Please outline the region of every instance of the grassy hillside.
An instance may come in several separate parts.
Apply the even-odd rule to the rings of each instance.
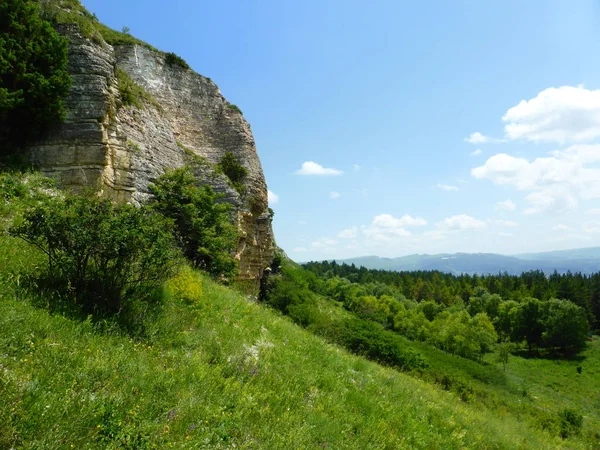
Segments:
[[[186,274],[184,286],[172,285],[162,309],[143,319],[144,329],[134,337],[111,322],[95,323],[48,312],[43,300],[22,290],[19,276],[36,265],[36,254],[24,244],[8,237],[0,238],[0,349],[0,402],[5,405],[0,414],[0,448],[325,448],[584,448],[575,441],[564,441],[499,414],[461,402],[457,396],[414,378],[352,356],[301,329],[275,313],[198,274]]]

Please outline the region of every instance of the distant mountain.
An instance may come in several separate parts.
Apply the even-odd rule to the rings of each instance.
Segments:
[[[336,261],[340,263],[354,264],[359,267],[363,266],[370,269],[376,269],[398,271],[433,270],[456,274],[486,274],[504,272],[516,275],[526,271],[540,270],[548,274],[553,273],[556,269],[558,273],[572,272],[591,273],[600,272],[600,247],[592,248],[526,254],[510,256],[488,253],[463,253],[430,255],[426,254],[417,254],[394,258],[383,258],[375,256],[359,257]]]

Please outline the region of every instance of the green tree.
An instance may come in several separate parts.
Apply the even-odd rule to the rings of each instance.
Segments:
[[[7,139],[14,144],[19,144],[27,139],[36,137],[50,124],[62,120],[65,113],[64,99],[68,94],[71,83],[71,79],[66,69],[67,62],[68,42],[56,32],[48,21],[43,20],[40,15],[38,2],[31,0],[1,0],[0,5],[0,139]]]
[[[513,333],[512,338],[513,342],[518,342],[525,340],[529,348],[530,353],[533,347],[539,347],[542,342],[542,334],[544,330],[543,319],[544,321],[544,306],[542,302],[534,298],[527,298],[519,305],[515,312],[513,324]]]
[[[155,197],[152,208],[174,221],[175,227],[175,236],[186,257],[201,269],[216,277],[230,278],[236,273],[236,262],[233,255],[237,245],[237,230],[230,222],[229,212],[230,204],[223,202],[218,202],[219,198],[209,185],[196,186],[196,179],[188,166],[175,170],[169,171],[158,179],[149,189]]]
[[[88,197],[75,196],[48,200],[41,205],[33,208],[26,213],[22,224],[11,229],[11,233],[34,245],[48,256],[48,279],[52,290],[74,298],[87,312],[118,313],[128,299],[148,299],[152,291],[168,278],[179,254],[173,242],[170,221],[146,208],[136,208],[130,205],[115,206],[108,200],[94,196]]]
[[[545,331],[542,334],[542,340],[545,346],[558,349],[566,353],[575,353],[584,349],[586,345],[586,340],[589,327],[584,309],[567,300],[550,299],[547,303],[547,314],[544,320]]]

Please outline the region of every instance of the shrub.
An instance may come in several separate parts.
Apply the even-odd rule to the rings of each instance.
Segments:
[[[23,239],[43,251],[48,257],[47,279],[51,282],[50,287],[59,294],[74,298],[88,313],[118,313],[129,298],[150,299],[153,291],[169,277],[177,256],[170,230],[172,226],[170,222],[147,208],[138,208],[128,205],[114,206],[109,200],[97,197],[72,196],[65,198],[53,198],[27,212],[21,225],[11,229],[11,233]]]
[[[380,325],[367,320],[353,319],[349,319],[342,322],[339,326],[336,341],[354,353],[364,356],[381,364],[398,368],[404,370],[423,369],[428,366],[425,360],[416,351],[403,349],[401,343],[401,339],[392,332],[384,330]]]
[[[68,42],[54,30],[49,22],[41,18],[38,3],[30,0],[3,0],[0,4],[0,136],[12,142],[22,142],[30,138],[38,137],[49,125],[61,121],[65,114],[64,100],[68,94],[71,83],[71,79],[67,71],[67,62]]]
[[[200,300],[202,296],[202,281],[198,274],[188,267],[184,267],[179,273],[168,282],[168,286],[172,294],[176,297],[190,303],[194,303]]]
[[[237,105],[233,104],[228,104],[227,107],[230,110],[235,111],[241,114],[242,114],[242,111]]]
[[[243,195],[244,187],[242,183],[247,174],[247,169],[238,162],[235,156],[232,152],[226,152],[216,169],[226,175],[236,190]]]
[[[155,184],[150,186],[150,190],[155,197],[152,208],[174,221],[175,227],[174,231],[176,239],[183,251],[185,256],[197,267],[216,277],[231,278],[236,272],[236,262],[232,255],[237,245],[237,232],[235,227],[231,224],[228,212],[231,205],[217,202],[219,198],[209,185],[195,186],[196,179],[188,166],[180,169],[169,171],[158,179]]]
[[[190,67],[185,60],[176,54],[171,52],[165,54],[165,61],[167,65],[172,66],[177,66],[187,70],[191,69],[190,68]]]
[[[575,410],[568,408],[566,408],[559,413],[560,423],[560,436],[564,438],[574,435],[580,434],[583,423],[583,416]]]

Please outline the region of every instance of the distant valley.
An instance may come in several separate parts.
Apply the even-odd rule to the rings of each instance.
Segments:
[[[491,274],[500,273],[519,274],[523,272],[534,270],[540,270],[548,274],[553,272],[564,273],[568,271],[588,274],[600,271],[600,247],[524,254],[510,256],[490,253],[469,253],[439,254],[432,255],[426,254],[416,254],[395,258],[385,258],[374,256],[368,256],[339,260],[335,262],[363,266],[369,269],[375,269],[397,271],[434,270],[455,274]]]

